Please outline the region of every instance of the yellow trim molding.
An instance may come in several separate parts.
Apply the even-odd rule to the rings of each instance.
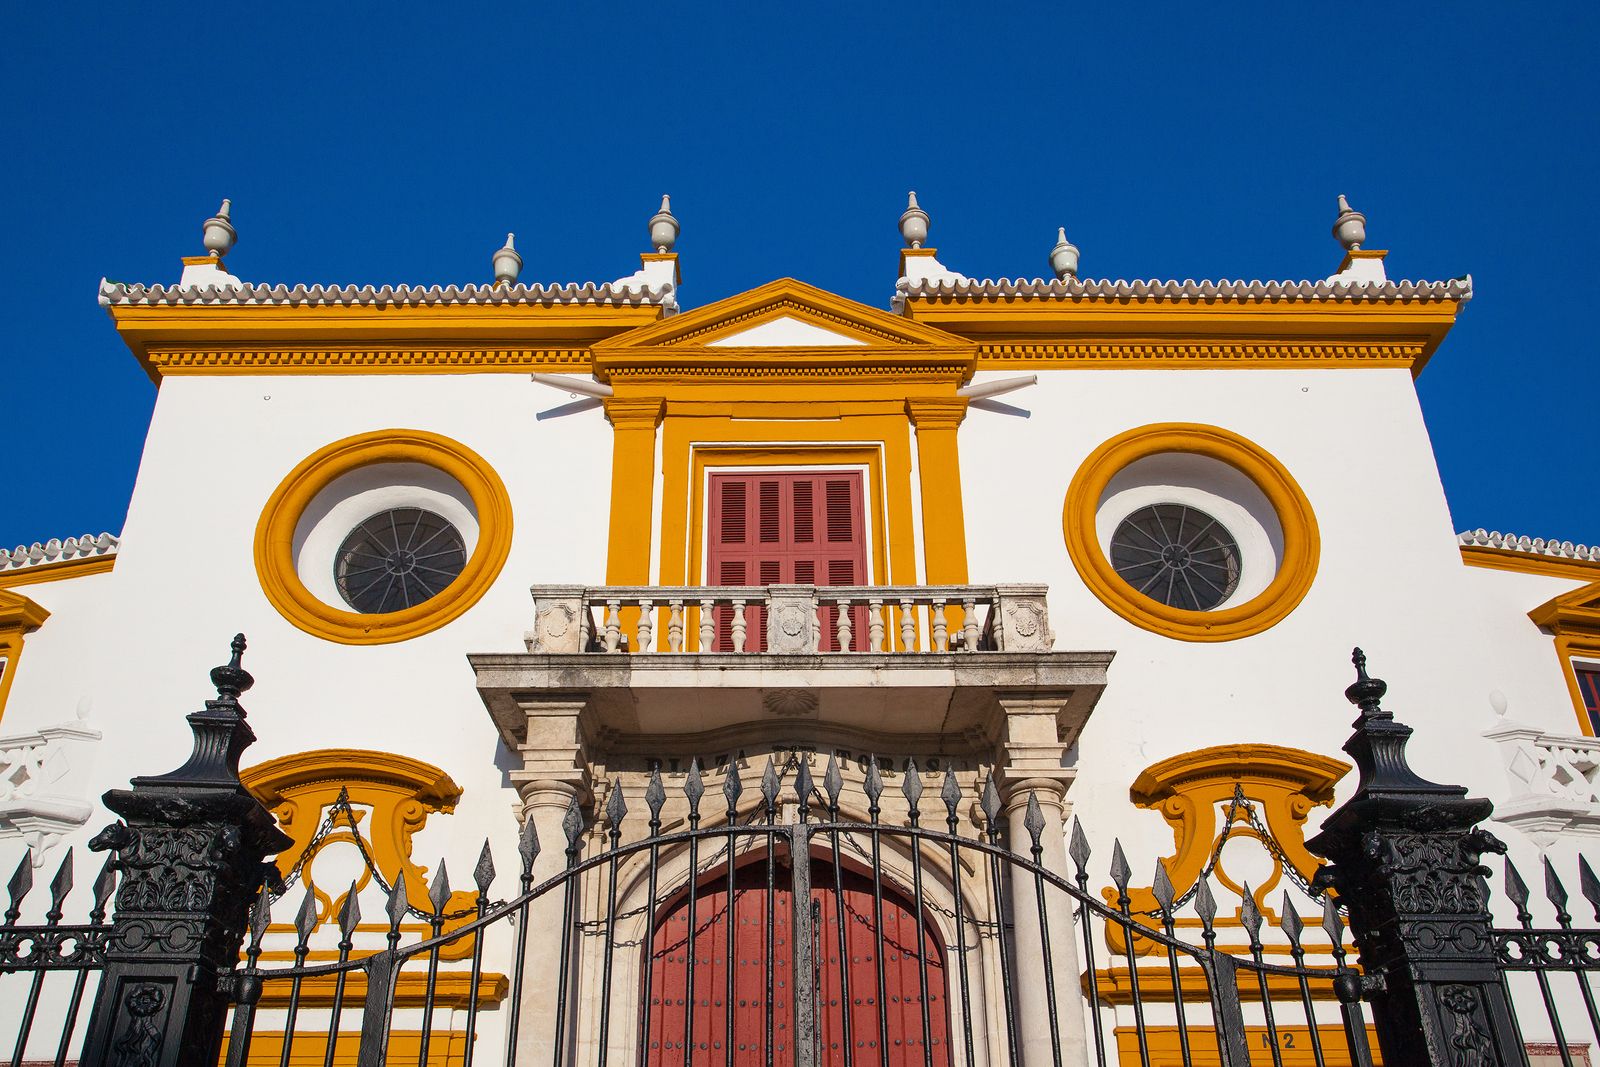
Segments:
[[[1589,736],[1595,736],[1577,679],[1573,658],[1600,661],[1600,581],[1559,595],[1529,612],[1529,619],[1555,636],[1554,643],[1560,666],[1582,732]]]
[[[918,297],[906,301],[905,317],[977,343],[977,370],[1111,366],[1132,368],[1217,367],[1403,367],[1418,375],[1453,325],[1461,306],[1460,301],[1394,302],[1215,301],[1088,297],[1075,299]]]
[[[25,635],[40,627],[48,618],[50,613],[28,597],[0,589],[0,718],[3,718],[6,703],[17,669],[23,648]]]
[[[1195,885],[1226,833],[1228,841],[1257,840],[1272,864],[1272,874],[1257,880],[1250,893],[1265,916],[1276,917],[1271,898],[1284,877],[1285,859],[1299,876],[1309,880],[1323,863],[1305,848],[1305,823],[1311,809],[1332,806],[1335,786],[1352,767],[1344,761],[1302,750],[1267,744],[1236,744],[1210,747],[1176,755],[1144,769],[1132,784],[1129,797],[1137,807],[1159,812],[1173,830],[1174,853],[1160,860],[1179,897]],[[1142,914],[1158,910],[1151,887],[1129,887],[1132,911]],[[1242,899],[1245,887],[1219,862],[1211,873],[1217,882]],[[1238,790],[1251,807],[1237,812],[1231,824],[1223,824],[1223,815]],[[1246,820],[1251,811],[1265,823],[1273,848]],[[1124,952],[1122,932],[1108,925],[1107,938],[1116,952]],[[1112,906],[1118,905],[1118,891],[1108,886],[1101,893]],[[1140,938],[1135,949],[1142,955],[1156,946]],[[1178,926],[1197,925],[1195,920],[1179,919]],[[1231,925],[1225,917],[1218,926]]]
[[[152,379],[181,374],[456,373],[513,373],[572,370],[588,366],[590,343],[658,320],[661,308],[651,305],[421,305],[113,306],[109,310],[119,334]]]
[[[954,389],[972,377],[978,346],[964,339],[786,278],[594,344],[594,377],[617,388],[687,400],[685,391],[663,392],[663,387],[737,386],[747,390],[745,398],[809,400],[817,382],[847,382],[854,386],[885,385],[899,389],[904,400],[906,387],[920,385],[925,393],[942,384],[953,395]],[[793,318],[848,339],[837,345],[747,345],[725,343],[751,327],[780,318]],[[729,399],[727,392],[714,395],[716,399]]]
[[[471,1003],[473,991],[470,973],[460,969],[441,969],[433,988],[435,1008],[465,1010]],[[427,973],[403,972],[397,976],[393,1004],[396,1009],[421,1008],[426,1004],[428,992]],[[300,983],[298,1004],[303,1008],[327,1008],[331,1006],[336,985],[336,974],[323,974],[304,978]],[[509,989],[508,976],[497,973],[481,973],[476,989],[480,1009],[496,1005],[505,999]],[[291,982],[267,981],[262,983],[262,991],[258,1006],[263,1009],[281,1009],[287,1007],[292,991]],[[345,1004],[352,1006],[364,1003],[367,986],[365,970],[357,969],[348,972],[344,989]],[[354,951],[351,958],[358,959],[374,954]]]
[[[1600,560],[1584,560],[1552,556],[1482,545],[1463,545],[1460,549],[1463,562],[1470,566],[1567,579],[1588,583],[1600,580]]]
[[[293,469],[269,498],[258,524],[254,548],[258,577],[267,599],[288,621],[304,631],[327,640],[356,645],[387,643],[409,639],[442,627],[471,608],[496,579],[509,553],[512,530],[512,510],[509,496],[498,474],[483,458],[462,443],[422,430],[388,429],[353,436],[322,448]],[[462,573],[441,593],[427,601],[396,612],[367,615],[336,608],[313,596],[299,579],[293,555],[294,533],[303,513],[318,493],[340,476],[370,464],[403,462],[428,465],[454,478],[473,499],[480,528],[477,544]]]
[[[1315,576],[1320,552],[1320,539],[1316,519],[1306,496],[1283,465],[1262,447],[1226,429],[1201,424],[1163,423],[1132,429],[1100,445],[1080,466],[1069,487],[1063,511],[1063,528],[1070,559],[1085,584],[1108,608],[1135,625],[1170,638],[1189,641],[1227,641],[1259,634],[1285,618],[1307,594]],[[1284,554],[1275,577],[1261,593],[1244,604],[1213,611],[1192,611],[1172,607],[1137,592],[1119,576],[1102,550],[1096,531],[1096,516],[1103,493],[1117,473],[1140,459],[1168,452],[1201,455],[1228,464],[1250,479],[1266,496],[1283,531]]]
[[[1278,1022],[1275,1027],[1278,1043],[1276,1055],[1271,1052],[1271,1032],[1264,1026],[1245,1026],[1245,1040],[1253,1058],[1287,1067],[1350,1067],[1352,1062],[1344,1026],[1334,1023],[1318,1024],[1321,1058],[1312,1042],[1308,1026]],[[1149,1061],[1142,1060],[1138,1032],[1135,1027],[1119,1026],[1114,1030],[1119,1064],[1131,1067],[1147,1062],[1156,1067],[1171,1067],[1186,1063],[1196,1067],[1217,1067],[1222,1063],[1213,1027],[1190,1024],[1187,1028],[1189,1050],[1186,1054],[1177,1026],[1150,1026],[1145,1029],[1145,1046]],[[1275,974],[1268,979],[1274,1001],[1284,998],[1292,1002],[1298,998],[1298,985],[1281,983]],[[1368,1026],[1366,1039],[1375,1067],[1383,1067],[1375,1026]],[[1258,982],[1240,982],[1241,997],[1259,1000]],[[1312,1000],[1332,1000],[1334,993],[1321,982],[1313,986]],[[1202,1002],[1209,997],[1208,989],[1202,987],[1194,992]],[[1150,979],[1158,982],[1166,975],[1164,970]],[[1130,997],[1112,1003],[1131,1003]],[[1185,982],[1186,1000],[1189,991]]]
[[[700,580],[702,496],[706,466],[773,467],[863,465],[869,470],[868,502],[872,512],[872,582],[917,583],[911,432],[916,426],[923,504],[926,581],[960,583],[967,571],[956,433],[967,404],[955,391],[971,377],[976,346],[946,333],[789,279],[781,280],[595,344],[595,375],[617,391],[605,404],[615,435],[607,581],[631,585],[650,581],[657,433],[661,455],[659,583],[672,585]],[[843,336],[839,345],[741,345],[738,334],[758,325],[787,317]]]
[[[243,770],[239,775],[244,785],[273,815],[293,843],[276,858],[282,876],[301,864],[301,878],[316,900],[318,925],[335,919],[350,888],[344,884],[322,887],[316,879],[315,862],[324,850],[339,845],[363,847],[388,883],[404,876],[408,899],[418,908],[428,908],[428,869],[412,859],[412,837],[424,827],[430,814],[453,812],[462,790],[441,768],[406,756],[374,750],[330,749],[296,753]],[[335,828],[313,848],[314,837],[341,791],[345,791],[358,817]],[[446,913],[470,911],[476,898],[471,891],[457,891],[445,902]],[[461,958],[471,953],[472,938],[468,937],[441,950],[443,958]],[[355,884],[358,893],[371,882],[370,872],[363,871]],[[470,914],[443,927],[444,933],[472,919]],[[331,950],[313,955],[336,956]]]
[[[0,573],[0,589],[12,588],[34,584],[63,580],[110,572],[118,559],[115,554],[109,554],[41,564]]]
[[[462,1030],[435,1028],[430,1033],[427,1067],[459,1067],[464,1063],[468,1035]],[[329,1034],[309,1029],[296,1031],[287,1060],[288,1067],[325,1067]],[[283,1062],[284,1033],[280,1031],[254,1031],[251,1038],[246,1067],[279,1067]],[[421,1032],[417,1030],[392,1030],[387,1045],[387,1061],[398,1064],[417,1065],[421,1054]],[[339,1031],[334,1041],[333,1067],[357,1067],[360,1030]],[[362,1002],[347,991],[362,972],[356,971],[347,987],[346,1011]],[[265,982],[264,989],[286,985],[282,982]],[[225,1032],[223,1046],[225,1060],[228,1036]],[[308,987],[318,979],[307,979],[304,984]]]

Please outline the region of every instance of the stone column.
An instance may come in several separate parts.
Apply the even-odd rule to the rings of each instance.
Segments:
[[[585,694],[529,694],[518,702],[527,715],[526,740],[519,747],[524,767],[509,774],[522,799],[522,819],[533,821],[541,848],[533,866],[532,883],[535,887],[559,875],[568,863],[566,819],[574,803],[585,805],[591,798],[582,716],[588,700]],[[522,1063],[548,1065],[554,1062],[558,1007],[561,994],[564,887],[557,887],[533,901],[527,913],[527,938],[516,1059]],[[574,937],[568,944],[565,999],[566,1020],[564,1045],[574,1048],[573,1021],[577,1004],[579,947]],[[583,902],[575,898],[573,919],[577,918]]]
[[[1076,772],[1066,764],[1067,743],[1062,740],[1058,723],[1070,693],[996,694],[1004,714],[1000,726],[999,759],[994,773],[1005,803],[1009,847],[1021,857],[1031,861],[1033,836],[1026,824],[1030,797],[1036,800],[1045,825],[1039,835],[1041,867],[1066,879],[1070,875],[1065,846],[1065,793]],[[1028,871],[1013,867],[1009,905],[1015,955],[1013,986],[1021,1067],[1054,1067],[1046,976],[1044,932],[1040,924],[1037,884]],[[1072,902],[1063,891],[1044,885],[1051,957],[1049,971],[1054,983],[1060,1063],[1065,1067],[1089,1064],[1090,1050],[1086,1034]]]

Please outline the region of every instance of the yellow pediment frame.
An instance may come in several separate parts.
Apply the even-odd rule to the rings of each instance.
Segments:
[[[705,382],[814,381],[826,379],[888,380],[925,383],[936,381],[956,386],[970,380],[976,366],[978,344],[947,332],[839,296],[789,277],[593,344],[595,377],[615,386],[670,382],[701,383]],[[739,335],[785,318],[837,337],[837,342],[804,344],[740,344]]]
[[[1594,735],[1596,730],[1581,688],[1574,660],[1600,661],[1600,582],[1593,582],[1557,596],[1528,612],[1530,620],[1553,635],[1560,667],[1583,734]]]

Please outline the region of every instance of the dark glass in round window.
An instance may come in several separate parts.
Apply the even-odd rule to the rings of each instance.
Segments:
[[[429,600],[450,585],[466,566],[466,546],[458,530],[443,517],[416,507],[390,509],[369,518],[354,529],[340,545],[335,562],[335,580],[341,596],[355,611],[365,614],[381,614],[401,610]]]
[[[1241,568],[1240,552],[1234,537],[1218,520],[1195,508],[1173,502],[1142,507],[1123,520],[1112,535],[1110,556],[1113,569],[1138,592],[1177,609],[1207,611],[1224,603],[1237,587]]]

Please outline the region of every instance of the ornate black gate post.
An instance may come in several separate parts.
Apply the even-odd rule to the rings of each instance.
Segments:
[[[237,774],[241,752],[255,739],[237,699],[254,681],[240,665],[246,642],[241,634],[233,640],[231,662],[210,672],[218,696],[187,717],[194,735],[192,752],[186,764],[162,776],[132,778],[132,789],[107,791],[102,800],[123,819],[103,830],[89,847],[116,850],[116,865],[122,872],[102,981],[85,1038],[81,1067],[216,1067],[229,1003],[219,979],[236,964],[249,910],[264,876],[264,859],[292,843],[276,828],[273,818],[243,787]]]
[[[1399,1065],[1472,1065],[1476,1067],[1520,1067],[1526,1060],[1495,958],[1482,853],[1504,851],[1506,846],[1477,825],[1493,812],[1489,800],[1467,797],[1465,787],[1441,785],[1421,778],[1409,767],[1404,750],[1412,731],[1379,706],[1387,684],[1367,676],[1363,652],[1354,650],[1357,680],[1345,694],[1362,712],[1344,749],[1359,767],[1360,784],[1353,798],[1329,816],[1307,848],[1333,862],[1318,875],[1318,884],[1331,885],[1345,904],[1365,975],[1340,983],[1341,999],[1364,995],[1372,1005],[1384,1063]]]

